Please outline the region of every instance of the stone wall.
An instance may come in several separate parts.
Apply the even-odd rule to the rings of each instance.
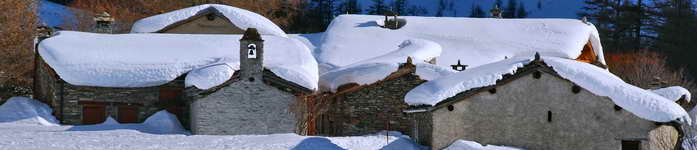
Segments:
[[[163,104],[159,103],[160,88],[176,88],[183,89],[184,83],[180,79],[161,86],[138,88],[110,88],[72,85],[59,79],[46,63],[41,59],[36,59],[39,60],[35,82],[37,82],[34,89],[34,97],[39,100],[48,104],[53,108],[54,114],[63,124],[74,125],[82,124],[83,110],[81,103],[97,103],[105,105],[106,115],[114,118],[118,118],[118,109],[117,104],[132,104],[140,106],[138,109],[138,121],[142,122],[148,117],[158,111],[162,110]],[[180,120],[184,122],[187,120]]]
[[[642,119],[625,110],[615,109],[614,104],[609,98],[597,96],[582,88],[578,93],[572,91],[573,83],[551,74],[542,73],[541,78],[537,79],[530,73],[508,83],[496,87],[494,92],[483,91],[452,104],[452,111],[447,107],[441,107],[431,112],[433,118],[432,123],[433,131],[429,142],[419,142],[430,144],[433,149],[442,149],[458,139],[475,141],[485,144],[505,145],[529,149],[552,150],[586,150],[621,149],[622,140],[635,141],[641,141],[643,149],[649,149],[652,138],[649,137],[649,132],[657,127],[654,122]]]
[[[186,21],[180,24],[175,24],[175,26],[169,28],[164,31],[164,33],[170,33],[193,34],[243,34],[245,31],[237,27],[225,18],[215,14],[215,20],[210,20],[205,16],[198,17],[192,20]]]
[[[114,118],[118,118],[118,104],[132,104],[142,106],[138,108],[138,121],[141,122],[143,121],[153,114],[163,109],[163,104],[159,104],[160,88],[167,87],[180,87],[183,89],[183,81],[173,81],[173,82],[160,86],[153,87],[133,88],[111,88],[82,86],[78,86],[67,84],[62,84],[64,89],[63,112],[63,120],[64,124],[82,124],[82,111],[83,109],[80,103],[101,103],[106,105],[106,115]]]
[[[318,131],[320,135],[337,136],[363,135],[370,134],[385,130],[399,131],[408,134],[412,132],[413,121],[403,112],[408,106],[404,101],[404,97],[408,91],[425,82],[412,72],[402,76],[362,87],[357,90],[344,93],[340,93],[335,95],[326,113],[321,117]]]
[[[205,93],[206,91],[190,88],[186,92],[191,102],[191,129],[193,134],[214,135],[266,134],[279,133],[295,133],[297,120],[295,115],[288,109],[293,105],[297,97],[292,94],[282,91],[274,87],[265,84],[260,80],[256,80],[252,82],[245,80],[240,81],[234,81],[212,93]]]

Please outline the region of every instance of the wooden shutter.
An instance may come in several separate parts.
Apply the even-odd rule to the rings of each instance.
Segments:
[[[83,104],[82,120],[82,124],[98,124],[104,122],[106,118],[106,114],[105,107],[103,104]]]
[[[118,122],[123,123],[138,123],[138,115],[139,111],[138,110],[138,106],[121,104],[123,105],[121,105],[118,106],[118,114],[117,118]]]

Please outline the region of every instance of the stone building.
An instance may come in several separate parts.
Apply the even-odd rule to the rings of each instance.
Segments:
[[[426,81],[416,74],[416,65],[410,62],[401,64],[397,70],[385,78],[377,82],[365,85],[359,85],[355,83],[344,84],[338,88],[337,92],[329,94],[323,97],[323,101],[328,101],[328,110],[321,115],[317,127],[317,131],[319,135],[337,136],[362,135],[375,133],[383,130],[398,131],[409,134],[412,128],[410,120],[403,111],[409,106],[403,100],[404,95],[409,91],[415,87]]]
[[[418,143],[429,146],[433,149],[442,149],[459,139],[478,142],[484,144],[503,145],[529,149],[582,150],[615,149],[673,149],[680,144],[679,139],[683,136],[680,129],[679,119],[673,122],[659,122],[646,119],[624,109],[608,97],[604,96],[599,96],[580,86],[568,79],[563,77],[543,61],[538,58],[511,74],[506,74],[493,85],[470,89],[443,100],[432,106],[426,105],[412,105],[406,110],[415,126],[410,134]]]
[[[157,15],[138,20],[133,26],[131,33],[163,33],[186,34],[243,34],[246,28],[253,26],[259,30],[260,34],[265,35],[275,35],[279,36],[284,35],[283,31],[269,20],[259,14],[231,6],[215,4],[204,4]]]
[[[304,123],[303,113],[294,114],[290,111],[302,111],[297,101],[302,102],[317,89],[317,64],[307,47],[295,40],[288,38],[284,32],[269,20],[251,12],[228,6],[216,5],[204,5],[197,7],[207,13],[217,12],[221,15],[242,14],[235,22],[246,21],[245,26],[236,26],[241,30],[249,31],[244,35],[235,33],[194,35],[186,34],[111,34],[111,21],[115,20],[105,13],[96,17],[95,33],[68,31],[55,32],[49,28],[42,28],[36,48],[34,83],[34,97],[48,104],[55,110],[54,115],[64,124],[76,125],[101,123],[111,116],[121,123],[132,123],[141,122],[154,113],[165,109],[171,113],[175,114],[186,128],[191,127],[195,134],[256,134],[302,132],[307,128],[299,125]],[[202,28],[196,31],[208,33],[218,32],[212,29]],[[157,29],[157,23],[146,21],[151,27]],[[245,128],[229,128],[243,123]],[[181,14],[181,10],[167,14]],[[141,24],[138,28],[150,28]]]
[[[190,101],[191,113],[191,129],[194,134],[223,135],[256,134],[287,133],[294,133],[303,129],[296,129],[298,122],[302,117],[295,114],[293,108],[299,108],[298,102],[303,102],[307,96],[314,92],[304,87],[279,77],[263,67],[264,59],[264,41],[255,29],[249,29],[240,40],[240,70],[235,73],[230,80],[214,88],[204,90],[193,87],[186,90]]]

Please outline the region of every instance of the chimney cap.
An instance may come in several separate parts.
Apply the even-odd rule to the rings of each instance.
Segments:
[[[95,16],[94,20],[96,21],[109,22],[113,22],[114,20],[114,19],[109,13],[105,12],[104,12],[100,14],[96,16]]]
[[[260,34],[258,32],[256,28],[248,28],[245,32],[241,40],[246,40],[259,41],[263,41]]]

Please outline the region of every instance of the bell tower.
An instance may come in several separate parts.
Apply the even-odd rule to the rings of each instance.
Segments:
[[[264,56],[263,58],[264,51],[263,50],[264,46],[263,43],[264,41],[261,37],[256,28],[248,28],[243,36],[240,40],[240,76],[242,81],[256,83],[261,83],[262,79],[263,65]]]

